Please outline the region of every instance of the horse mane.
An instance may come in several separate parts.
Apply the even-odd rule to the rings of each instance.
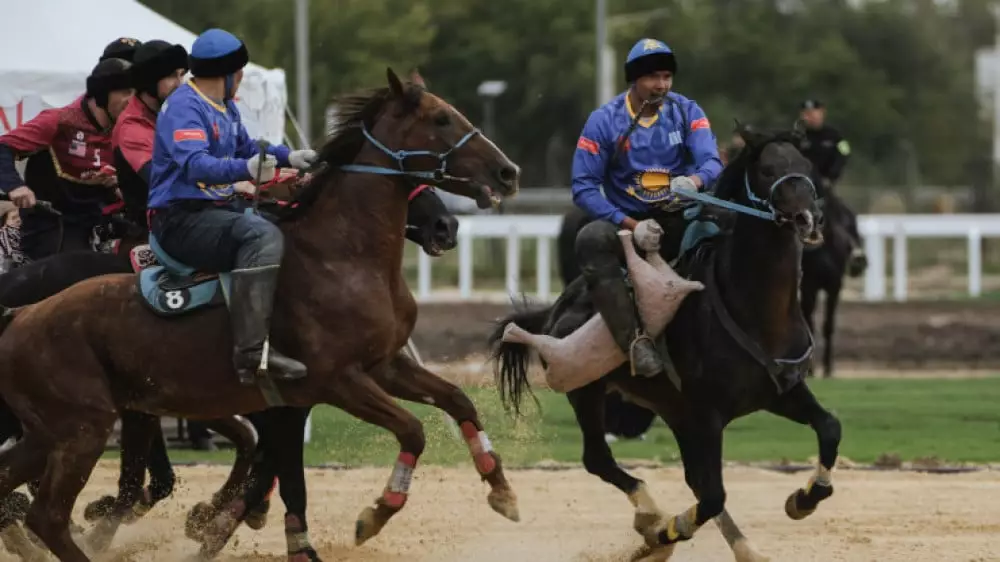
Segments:
[[[362,132],[362,127],[372,130],[375,120],[391,97],[391,90],[387,87],[362,89],[351,93],[335,97],[332,101],[335,111],[331,134],[324,145],[318,152],[318,161],[326,164],[326,168],[315,174],[308,183],[299,190],[280,216],[281,220],[293,220],[301,216],[316,200],[327,180],[343,166],[353,162],[366,140]],[[406,104],[416,107],[424,90],[421,86],[407,83],[405,87]]]
[[[788,142],[798,147],[800,134],[793,130],[776,130],[767,132],[753,131],[753,142],[747,142],[743,149],[725,166],[716,183],[715,195],[721,199],[730,200],[744,189],[745,173],[750,165],[758,160],[763,149],[769,144],[776,142]]]

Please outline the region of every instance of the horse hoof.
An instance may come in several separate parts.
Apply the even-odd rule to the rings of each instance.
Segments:
[[[656,537],[659,532],[664,526],[662,513],[657,512],[649,513],[637,511],[634,516],[633,523],[634,530],[646,539],[656,542]]]
[[[744,538],[740,538],[731,546],[734,553],[736,562],[770,562],[770,558],[761,555],[754,551],[750,545],[748,540]]]
[[[104,496],[99,499],[87,504],[84,510],[84,519],[88,522],[92,522],[107,517],[111,513],[117,498],[113,496]]]
[[[514,522],[520,522],[519,510],[517,503],[517,498],[514,492],[509,489],[492,490],[488,496],[488,502],[491,508],[497,513]]]
[[[800,509],[799,502],[805,498],[805,490],[799,489],[791,494],[786,501],[785,506],[785,511],[789,518],[793,520],[802,520],[815,512],[815,507],[808,509]]]
[[[355,528],[355,545],[360,546],[378,534],[384,526],[385,521],[380,521],[376,514],[376,508],[372,507],[366,507],[357,518]]]
[[[185,523],[185,536],[190,539],[199,542],[203,542],[205,535],[205,529],[209,522],[212,520],[216,510],[212,505],[206,502],[198,502],[188,513]]]
[[[254,530],[261,530],[266,526],[268,513],[270,505],[268,500],[264,500],[259,506],[249,511],[244,520],[247,526]]]
[[[653,547],[647,546],[642,547],[632,555],[629,562],[665,562],[670,559],[674,551],[675,545],[671,544],[669,545],[661,545]]]
[[[226,545],[235,532],[240,523],[237,517],[227,510],[224,510],[217,513],[215,517],[204,525],[204,529],[201,533],[201,539],[199,540],[202,544],[198,554],[207,560],[215,558],[218,554]]]

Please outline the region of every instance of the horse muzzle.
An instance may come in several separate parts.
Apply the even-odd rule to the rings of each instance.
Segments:
[[[822,216],[818,220],[812,211],[807,209],[798,212],[791,216],[783,215],[779,215],[775,218],[779,224],[786,225],[790,225],[803,243],[809,246],[816,246],[822,244],[823,238],[821,231],[822,225]]]

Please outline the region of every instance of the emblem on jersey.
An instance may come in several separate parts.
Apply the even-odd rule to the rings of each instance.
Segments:
[[[643,50],[648,51],[666,49],[666,46],[660,41],[652,39],[648,39],[643,42]]]
[[[204,130],[198,129],[179,129],[174,131],[173,136],[174,142],[191,141],[207,141],[207,136]]]
[[[599,145],[594,141],[582,136],[578,138],[577,149],[580,149],[595,155],[599,154]]]
[[[70,142],[68,149],[68,153],[73,156],[81,157],[85,157],[87,152],[87,146],[85,142],[81,140],[75,140],[75,139]]]
[[[670,185],[671,175],[668,170],[660,168],[653,168],[638,173],[635,177],[635,184],[628,187],[626,191],[635,198],[647,203],[659,203],[672,200],[674,196],[670,191]]]

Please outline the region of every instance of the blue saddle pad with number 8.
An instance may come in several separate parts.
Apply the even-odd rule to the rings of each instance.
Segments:
[[[228,273],[213,275],[200,274],[193,268],[173,258],[163,250],[154,236],[150,233],[149,244],[151,249],[160,265],[152,265],[139,272],[137,280],[138,289],[144,303],[158,316],[173,317],[186,314],[195,310],[228,304],[228,296],[230,291],[231,277]]]

